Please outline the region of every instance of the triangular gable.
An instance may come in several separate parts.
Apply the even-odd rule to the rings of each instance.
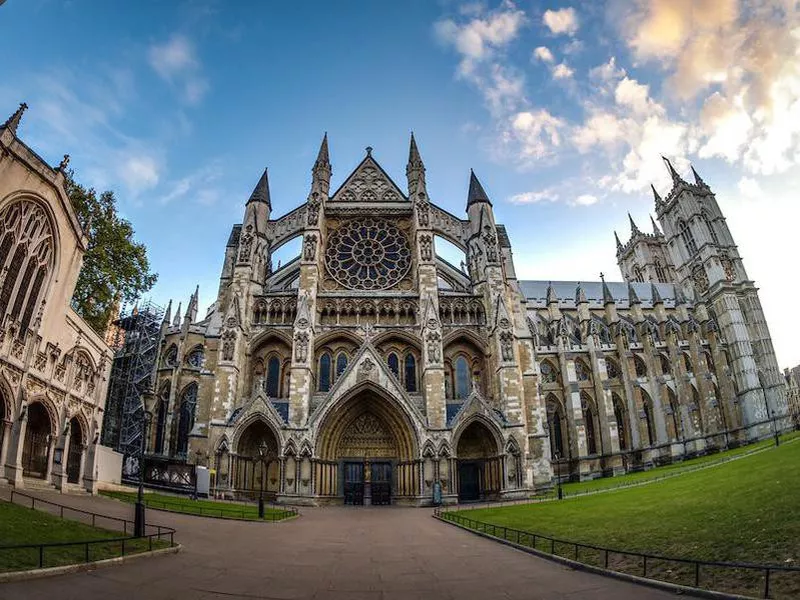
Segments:
[[[361,384],[366,380],[387,391],[401,406],[404,411],[411,416],[420,432],[426,423],[426,419],[410,398],[403,387],[388,367],[383,359],[375,348],[369,341],[365,341],[345,370],[337,379],[330,391],[311,416],[309,420],[309,426],[321,421],[325,414],[335,404],[353,388]]]
[[[455,430],[465,421],[474,415],[480,415],[489,419],[501,428],[507,424],[499,411],[490,406],[475,389],[470,395],[453,418],[449,425],[451,429]]]
[[[263,415],[275,428],[278,432],[284,425],[283,419],[277,411],[273,404],[260,391],[252,400],[241,408],[233,417],[229,422],[228,426],[238,427],[239,425],[248,421],[251,416],[256,415]]]
[[[408,200],[406,196],[377,162],[368,154],[339,188],[330,199],[334,202],[396,202]]]

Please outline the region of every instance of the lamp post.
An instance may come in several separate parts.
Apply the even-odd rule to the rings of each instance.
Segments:
[[[563,500],[563,492],[561,484],[561,475],[560,456],[557,451],[554,456],[556,460],[557,472],[557,496],[559,500]]]
[[[147,397],[153,395],[150,393],[142,393],[142,404],[143,408],[141,440],[139,458],[139,484],[134,516],[134,537],[144,537],[146,526],[145,519],[145,507],[143,495],[146,444],[149,425],[152,418],[152,413],[147,408]]]
[[[259,519],[264,519],[264,480],[265,474],[264,466],[268,451],[268,447],[265,441],[262,441],[258,448],[261,467],[260,489],[260,493],[258,505],[258,511]]]
[[[779,435],[777,427],[775,410],[773,409],[771,412],[772,417],[772,421],[773,433],[775,441],[775,446],[778,447],[780,443],[779,439]]]

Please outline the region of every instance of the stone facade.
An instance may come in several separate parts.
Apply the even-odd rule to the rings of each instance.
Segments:
[[[64,188],[64,173],[68,157],[55,169],[49,166],[16,136],[24,108],[24,104],[0,129],[0,318],[0,462],[0,475],[19,488],[35,477],[64,489],[73,484],[91,491],[95,489],[95,450],[102,420],[111,353],[105,341],[92,330],[70,306],[87,240]]]
[[[242,224],[234,225],[227,244],[217,299],[203,319],[197,320],[197,291],[184,315],[166,316],[156,382],[149,452],[214,469],[216,493],[229,495],[267,493],[281,501],[314,503],[353,502],[428,504],[435,500],[519,497],[552,485],[555,464],[563,477],[592,478],[716,449],[759,436],[765,398],[785,413],[785,390],[773,382],[774,360],[765,323],[749,326],[758,298],[746,275],[712,193],[705,184],[689,185],[679,179],[657,210],[665,233],[643,234],[635,228],[632,242],[617,245],[620,267],[628,283],[518,281],[510,241],[477,177],[471,173],[465,219],[451,214],[433,203],[427,192],[425,168],[412,135],[404,191],[379,166],[371,150],[335,192],[330,189],[332,171],[325,137],[315,163],[307,202],[274,219],[266,170],[247,203]],[[708,242],[685,253],[676,224],[679,217],[700,228],[706,206],[726,243]],[[292,239],[301,239],[299,257],[273,270],[272,254]],[[460,268],[436,255],[437,240],[445,240],[465,253]],[[703,287],[697,266],[708,269]]]
[[[785,369],[784,372],[787,388],[788,407],[792,425],[796,428],[800,428],[800,365],[789,369]]]

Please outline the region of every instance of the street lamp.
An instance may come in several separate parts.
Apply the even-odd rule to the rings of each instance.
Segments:
[[[777,430],[776,417],[775,411],[774,408],[771,412],[772,418],[773,433],[776,447],[780,445],[779,437],[778,428]]]
[[[557,451],[554,456],[556,461],[557,471],[557,496],[559,500],[563,500],[563,492],[561,484],[561,475],[560,456]]]
[[[153,415],[147,408],[147,397],[153,395],[150,393],[142,393],[142,407],[143,405],[141,440],[139,458],[139,482],[137,500],[135,505],[134,522],[134,537],[142,537],[146,534],[145,511],[145,507],[143,495],[146,444],[149,425]]]
[[[264,519],[264,483],[265,471],[264,466],[269,449],[265,441],[263,439],[258,448],[259,455],[261,466],[260,491],[258,509],[259,519]]]

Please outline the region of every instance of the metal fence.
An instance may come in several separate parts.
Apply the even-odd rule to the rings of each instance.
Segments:
[[[258,510],[257,506],[232,503],[226,506],[215,507],[203,503],[203,501],[179,500],[173,501],[156,498],[150,498],[145,494],[144,501],[146,506],[150,508],[203,516],[223,518],[235,518],[253,520],[258,520]],[[264,520],[271,521],[278,521],[298,515],[298,510],[293,507],[271,505],[265,512]],[[132,501],[129,495],[116,495],[110,492],[108,496],[128,501]]]
[[[620,573],[638,576],[668,583],[729,593],[760,594],[764,598],[773,598],[775,591],[785,597],[797,597],[800,592],[800,567],[764,564],[697,560],[664,556],[587,544],[476,520],[453,511],[438,508],[433,512],[436,518],[479,532],[485,535],[535,550],[540,553],[569,559],[584,564]]]
[[[90,562],[153,550],[162,547],[175,547],[174,536],[176,532],[174,528],[158,525],[146,524],[145,535],[141,537],[135,537],[127,532],[133,532],[133,521],[74,508],[11,490],[9,502],[33,510],[40,510],[61,518],[79,522],[94,527],[122,531],[122,536],[78,541],[7,545],[0,547],[0,572],[40,568]]]

